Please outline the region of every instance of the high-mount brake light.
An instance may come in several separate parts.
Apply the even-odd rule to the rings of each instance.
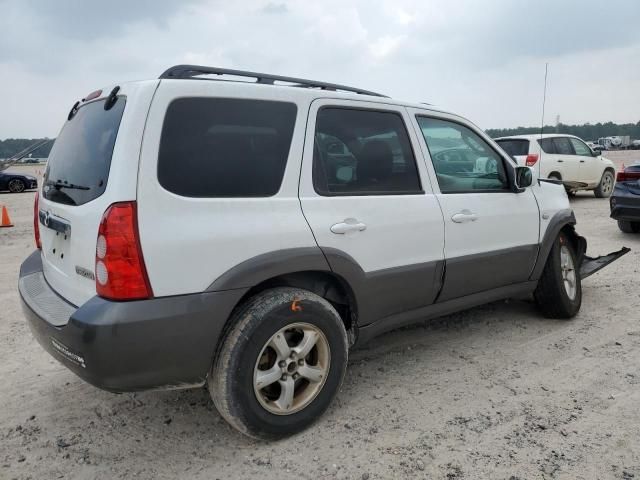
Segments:
[[[102,89],[91,92],[81,101],[86,102],[92,100],[99,97],[102,93]]]
[[[146,271],[138,233],[136,201],[115,203],[108,207],[103,216],[98,231],[96,245],[95,266],[96,288],[97,294],[104,298],[121,301],[146,299],[151,298],[153,294]]]

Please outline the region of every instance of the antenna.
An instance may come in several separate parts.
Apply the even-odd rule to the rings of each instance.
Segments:
[[[545,109],[546,99],[547,86],[548,68],[549,64],[548,61],[545,65],[544,88],[543,92],[542,113],[540,133],[540,147],[542,151],[542,142],[544,126]],[[538,161],[538,178],[541,174],[541,161]],[[543,155],[540,155],[540,160]]]

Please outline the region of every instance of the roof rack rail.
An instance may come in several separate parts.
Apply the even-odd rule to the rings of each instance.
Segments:
[[[291,84],[295,87],[314,88],[333,91],[343,91],[366,95],[382,97],[387,96],[378,93],[342,85],[328,83],[291,77],[282,76],[246,71],[204,66],[192,65],[177,65],[168,69],[160,75],[159,79],[189,79],[208,80],[205,78],[197,78],[201,75],[229,75],[241,77],[256,78],[255,83],[273,85],[277,82],[285,82]]]

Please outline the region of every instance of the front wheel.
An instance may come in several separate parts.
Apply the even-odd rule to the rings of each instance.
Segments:
[[[617,222],[620,230],[625,233],[640,233],[640,222],[636,222],[619,220]]]
[[[12,193],[20,193],[24,191],[26,187],[25,182],[19,179],[13,179],[9,181],[8,186],[8,190]]]
[[[594,191],[594,195],[598,198],[608,198],[612,193],[614,186],[615,181],[614,176],[612,172],[607,170],[602,174],[601,180],[599,184]]]
[[[571,318],[577,314],[581,305],[581,281],[579,273],[579,267],[576,261],[576,253],[568,238],[562,232],[556,239],[547,259],[542,275],[534,292],[534,299],[539,310],[548,318],[561,318],[566,319]]]
[[[234,428],[251,437],[261,439],[276,439],[301,431],[320,417],[336,395],[344,377],[348,355],[348,345],[346,331],[341,318],[331,304],[324,299],[306,290],[282,287],[261,292],[239,308],[233,316],[231,325],[216,356],[208,381],[209,391],[219,412]]]

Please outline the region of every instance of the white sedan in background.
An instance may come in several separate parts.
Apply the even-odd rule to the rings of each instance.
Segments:
[[[580,190],[593,190],[596,197],[605,199],[611,195],[615,181],[615,166],[611,161],[601,156],[600,152],[592,150],[584,141],[577,137],[563,134],[533,134],[503,137],[494,140],[520,165],[540,168],[540,178],[547,178],[562,181],[568,193],[574,193]]]

